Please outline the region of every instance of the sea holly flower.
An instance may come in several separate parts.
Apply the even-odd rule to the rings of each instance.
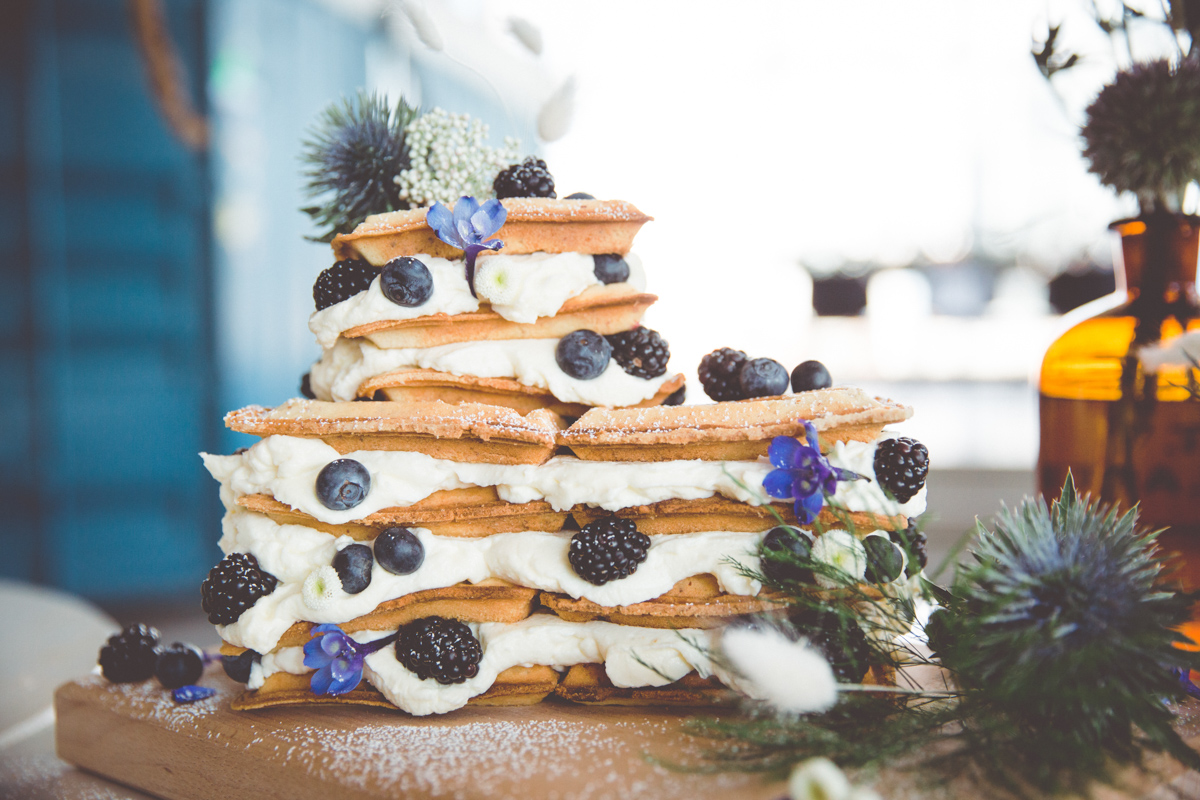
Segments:
[[[357,642],[332,623],[315,626],[311,631],[312,637],[304,647],[304,666],[317,669],[311,680],[311,690],[316,694],[342,695],[351,691],[361,682],[365,657],[393,643],[397,637],[396,633],[364,644]]]
[[[804,445],[796,438],[781,436],[774,438],[768,452],[769,461],[775,468],[763,480],[764,490],[772,497],[795,500],[795,514],[800,524],[809,524],[815,519],[824,505],[826,496],[835,494],[838,481],[858,480],[864,477],[853,472],[833,466],[820,452],[816,429],[810,421],[804,421],[806,436]]]
[[[426,217],[427,223],[443,242],[464,251],[466,258],[466,278],[473,297],[477,297],[474,284],[476,257],[484,250],[497,251],[505,245],[503,241],[489,238],[499,231],[506,221],[507,211],[498,200],[493,199],[481,204],[473,197],[463,195],[455,204],[453,213],[442,203],[435,203],[429,210]]]

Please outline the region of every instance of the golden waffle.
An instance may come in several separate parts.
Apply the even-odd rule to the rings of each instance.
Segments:
[[[703,531],[724,531],[741,532],[766,531],[780,524],[811,530],[835,527],[865,533],[881,530],[900,530],[907,527],[907,519],[901,515],[885,516],[864,512],[847,512],[824,507],[813,523],[802,525],[797,522],[791,502],[765,506],[754,506],[717,495],[709,498],[690,500],[675,499],[608,512],[602,509],[577,506],[572,509],[571,514],[580,527],[600,519],[615,517],[633,520],[640,532],[647,535],[689,533]]]
[[[591,288],[579,295],[566,301],[555,315],[543,317],[532,323],[518,323],[503,318],[486,304],[478,311],[454,315],[434,314],[403,320],[381,320],[354,327],[340,333],[346,339],[365,338],[383,349],[426,348],[458,342],[491,340],[540,339],[556,339],[574,331],[584,329],[607,335],[629,330],[637,326],[647,310],[658,298],[652,294],[640,293],[623,284]]]
[[[514,585],[499,579],[489,579],[476,584],[463,583],[444,588],[421,591],[383,602],[369,613],[338,625],[346,633],[368,630],[394,630],[411,621],[430,616],[439,616],[467,622],[490,622],[511,623],[520,622],[532,614],[536,607],[538,590]],[[277,647],[300,647],[311,639],[310,631],[318,623],[296,622],[280,637]],[[222,652],[233,655],[242,650],[227,644],[222,646]]]
[[[821,436],[823,450],[833,441],[875,441],[886,424],[900,422],[911,416],[912,408],[871,397],[858,388],[834,388],[782,396],[694,406],[666,406],[626,409],[593,409],[557,436],[560,444],[569,447],[580,459],[607,461],[660,461],[686,459],[719,460],[747,460],[767,455],[771,440],[777,436],[803,437],[805,420],[811,421]]]
[[[260,689],[246,692],[231,702],[233,710],[251,710],[289,705],[318,703],[322,704],[361,705],[396,709],[383,695],[364,680],[357,688],[343,695],[317,695],[310,690],[311,672],[303,674],[276,673],[268,677]],[[557,688],[560,673],[547,666],[517,667],[507,669],[500,673],[488,691],[469,700],[469,705],[489,705],[502,706],[531,705],[540,702]]]
[[[715,577],[708,573],[680,580],[668,593],[649,601],[630,605],[607,607],[582,599],[546,592],[540,592],[539,603],[559,617],[570,622],[588,622],[598,620],[637,627],[673,629],[701,629],[714,628],[729,622],[731,617],[761,612],[778,607],[778,603],[766,595],[752,596],[733,595],[722,593]]]
[[[501,201],[507,211],[506,221],[496,236],[504,242],[504,253],[511,254],[579,252],[588,254],[628,253],[635,235],[646,222],[652,219],[627,202],[614,200],[573,200],[541,198],[509,198]],[[426,222],[427,207],[370,216],[351,233],[335,237],[332,244],[336,260],[361,258],[378,267],[396,257],[423,254],[450,259],[463,258],[463,251],[442,242]]]
[[[439,536],[462,537],[480,537],[500,533],[527,531],[557,532],[562,529],[569,515],[567,511],[557,512],[545,501],[516,504],[500,500],[494,487],[472,487],[460,489],[439,491],[411,506],[387,508],[351,523],[343,524],[324,523],[267,495],[249,495],[238,498],[237,503],[244,508],[267,516],[277,523],[301,525],[337,536],[346,535],[359,541],[373,540],[381,531],[391,527],[422,527]]]
[[[732,702],[737,698],[737,694],[726,688],[715,678],[702,678],[695,672],[689,673],[679,680],[665,686],[624,688],[615,687],[608,678],[603,666],[598,664],[579,664],[571,667],[556,688],[555,695],[562,699],[581,704],[643,706],[652,705],[679,706],[700,706]]]
[[[358,402],[335,403],[293,399],[273,409],[251,406],[226,414],[225,423],[231,429],[259,436],[284,435],[320,439],[341,453],[367,450],[417,451],[436,458],[469,463],[518,464],[542,464],[553,455],[555,434],[565,427],[565,421],[549,411],[535,410],[524,416],[511,409],[477,404]]]
[[[461,376],[425,369],[404,369],[372,377],[358,388],[359,397],[373,397],[380,391],[389,401],[407,403],[437,401],[449,403],[481,403],[509,408],[524,414],[540,408],[570,418],[579,417],[593,407],[585,404],[559,401],[548,390],[526,385],[511,379]],[[632,407],[646,407],[660,405],[685,383],[684,375],[676,375],[662,384],[654,396]],[[610,364],[609,369],[620,368],[615,364]]]

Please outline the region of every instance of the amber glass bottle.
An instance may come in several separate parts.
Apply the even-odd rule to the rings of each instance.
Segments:
[[[1111,227],[1121,235],[1121,257],[1117,263],[1118,292],[1091,305],[1091,316],[1069,329],[1049,347],[1040,372],[1040,451],[1038,469],[1039,490],[1048,498],[1056,497],[1070,468],[1080,491],[1127,508],[1138,501],[1142,524],[1155,528],[1170,526],[1162,541],[1167,550],[1180,554],[1176,576],[1188,588],[1200,588],[1200,396],[1196,395],[1200,370],[1183,366],[1163,368],[1157,374],[1145,372],[1137,356],[1140,347],[1200,328],[1200,309],[1196,289],[1200,217],[1163,214],[1116,222]]]

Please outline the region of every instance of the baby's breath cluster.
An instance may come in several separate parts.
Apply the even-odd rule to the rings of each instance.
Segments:
[[[452,114],[439,107],[407,124],[405,131],[406,143],[409,149],[410,167],[400,172],[395,178],[400,197],[413,207],[431,205],[437,201],[449,205],[462,196],[467,195],[482,199],[494,196],[492,182],[498,172],[519,159],[519,140],[506,136],[502,147],[494,148],[483,144],[488,135],[488,126],[478,119],[471,119],[467,114]]]

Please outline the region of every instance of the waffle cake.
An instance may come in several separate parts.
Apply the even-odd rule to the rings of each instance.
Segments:
[[[300,703],[349,703],[397,708],[414,715],[447,713],[467,704],[533,704],[551,696],[579,703],[705,705],[755,691],[719,657],[722,627],[732,620],[781,607],[759,581],[763,542],[781,522],[823,538],[838,530],[854,539],[902,529],[924,509],[925,489],[898,503],[875,475],[876,452],[912,410],[848,387],[698,406],[679,405],[684,379],[666,370],[667,345],[639,324],[651,302],[631,240],[648,217],[624,201],[521,199],[504,200],[503,254],[480,254],[472,282],[461,252],[445,244],[426,209],[379,215],[332,241],[336,264],[318,279],[310,327],[324,351],[305,382],[313,397],[231,412],[225,424],[258,440],[232,456],[203,455],[205,466],[221,486],[223,558],[203,586],[205,610],[221,635],[227,671],[247,685],[234,708],[253,709]],[[862,477],[839,482],[819,515],[801,522],[789,499],[774,501],[764,489],[776,436],[810,440],[816,434],[830,467]],[[587,335],[603,357],[580,366],[564,342]],[[904,591],[903,571],[886,590]],[[866,680],[887,680],[877,669]]]
[[[656,297],[645,292],[645,277],[639,258],[631,252],[633,237],[649,217],[624,201],[511,198],[503,201],[503,251],[479,253],[472,282],[467,279],[463,253],[440,240],[424,208],[372,216],[352,233],[335,238],[333,246],[338,265],[354,277],[348,289],[320,299],[309,325],[324,353],[309,375],[313,397],[333,402],[373,397],[398,402],[432,401],[489,403],[527,412],[542,407],[575,418],[594,406],[646,406],[662,404],[683,387],[683,376],[666,372],[664,363],[650,370],[632,363],[619,343],[598,374],[581,376],[562,364],[562,341],[579,330],[603,337],[617,337],[637,328]],[[401,303],[388,296],[391,275],[419,261],[421,290]]]

